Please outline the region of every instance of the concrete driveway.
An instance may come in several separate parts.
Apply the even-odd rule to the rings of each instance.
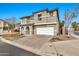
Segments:
[[[12,41],[20,44],[25,45],[26,45],[35,49],[37,49],[42,48],[40,47],[44,45],[42,44],[46,44],[44,43],[48,42],[49,39],[53,37],[52,36],[44,35],[34,35],[30,36],[26,36],[22,38],[15,40]]]

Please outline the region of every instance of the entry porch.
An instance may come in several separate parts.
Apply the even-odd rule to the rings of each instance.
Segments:
[[[20,34],[27,34],[31,35],[34,34],[34,26],[32,25],[21,25],[20,28]]]

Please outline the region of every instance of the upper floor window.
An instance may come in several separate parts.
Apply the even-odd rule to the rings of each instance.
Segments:
[[[22,19],[21,22],[21,24],[26,24],[27,20],[28,19]]]
[[[50,13],[50,16],[53,16],[53,13]]]
[[[42,17],[42,14],[38,14],[38,20],[41,21],[42,20],[41,15]]]

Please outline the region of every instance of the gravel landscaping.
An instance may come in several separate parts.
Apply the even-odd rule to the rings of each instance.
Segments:
[[[15,35],[4,35],[3,37],[8,40],[12,40],[11,41],[20,39],[25,37],[29,38],[27,37],[32,38],[33,36],[33,39],[40,39],[40,40],[44,38],[44,37],[48,37],[46,36],[42,35],[38,35],[34,36],[36,35],[30,36],[26,36],[18,34],[13,34]],[[72,40],[76,39],[76,38],[70,35],[71,36],[63,35],[58,35],[60,36],[56,36],[52,37],[48,36],[49,37],[52,38],[47,41],[49,42],[54,42],[61,41]],[[34,37],[38,36],[37,37],[37,38]]]
[[[62,41],[71,40],[75,40],[76,38],[71,36],[70,34],[70,36],[64,35],[58,35],[60,36],[55,36],[47,42],[53,42]]]
[[[25,36],[18,34],[14,34],[10,35],[9,34],[1,36],[8,40],[12,40],[10,41],[14,40],[18,40],[17,39],[25,37]]]

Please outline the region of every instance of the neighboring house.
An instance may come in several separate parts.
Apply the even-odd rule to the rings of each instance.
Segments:
[[[0,33],[4,33],[2,32],[7,31],[9,30],[9,23],[4,20],[0,19]]]
[[[36,12],[33,12],[31,16],[25,16],[20,18],[21,20],[20,29],[20,33],[24,34],[28,34],[32,35],[30,34],[39,35],[58,35],[59,33],[59,20],[58,9],[51,10],[49,11],[48,9],[44,9]]]

